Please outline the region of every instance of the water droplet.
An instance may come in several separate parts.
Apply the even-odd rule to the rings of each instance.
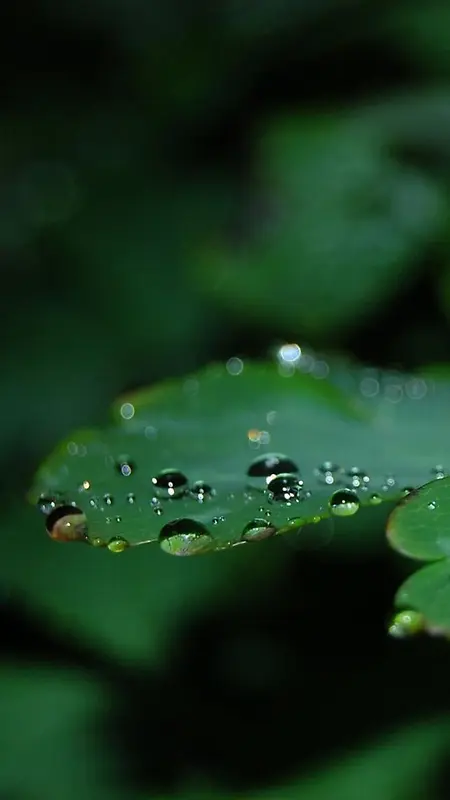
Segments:
[[[270,479],[280,474],[298,473],[298,466],[288,457],[279,453],[268,453],[254,459],[247,471],[247,476],[258,478],[262,477]]]
[[[95,537],[91,539],[90,540],[90,544],[95,547],[101,547],[106,546],[107,543],[100,537]]]
[[[160,506],[155,506],[153,509],[154,513],[158,516],[162,516],[164,512],[163,508]]]
[[[190,492],[199,502],[203,502],[208,499],[209,499],[215,495],[213,488],[203,481],[199,480],[194,483],[190,488]]]
[[[279,348],[277,355],[278,360],[283,363],[292,364],[296,364],[300,360],[302,353],[300,346],[296,343],[286,343]]]
[[[125,549],[129,547],[129,543],[124,538],[120,537],[114,537],[110,539],[107,545],[109,551],[113,553],[122,553]]]
[[[230,375],[235,376],[240,375],[243,371],[244,367],[244,363],[240,358],[236,357],[232,357],[227,361],[226,366],[227,371]]]
[[[427,508],[430,510],[434,510],[437,508],[437,504],[436,501],[432,501],[428,503]]]
[[[215,525],[217,525],[224,522],[225,520],[225,516],[221,515],[221,516],[214,517],[212,520],[212,524]]]
[[[408,495],[412,492],[414,491],[414,487],[404,487],[403,489],[402,487],[401,493],[403,496],[407,496]]]
[[[51,511],[46,518],[46,528],[49,535],[52,539],[60,541],[88,541],[87,530],[87,522],[86,517],[82,510],[73,505],[60,505]]]
[[[369,500],[370,504],[375,505],[377,505],[383,502],[382,498],[378,493],[374,493],[370,496]]]
[[[276,529],[265,519],[260,519],[256,518],[247,524],[243,530],[241,538],[246,541],[253,541],[262,540],[268,538],[276,533]]]
[[[126,403],[123,403],[120,409],[120,414],[124,420],[128,420],[132,419],[135,413],[135,408],[133,404],[129,402],[124,402]]]
[[[206,528],[200,523],[191,519],[181,518],[170,522],[163,527],[160,533],[159,541],[162,550],[167,553],[179,556],[187,556],[199,554],[211,550],[214,540]]]
[[[91,497],[89,500],[89,505],[94,508],[96,508],[98,507],[98,503],[97,498]]]
[[[392,475],[387,475],[385,479],[385,485],[390,489],[396,486],[396,480],[394,476]]]
[[[120,474],[125,477],[129,477],[134,472],[135,468],[134,464],[130,460],[126,459],[121,459],[116,463],[116,468]]]
[[[437,465],[431,470],[431,474],[432,474],[434,479],[443,479],[446,475],[443,465]]]
[[[364,470],[362,470],[358,467],[352,467],[347,473],[347,475],[350,479],[350,483],[352,488],[362,488],[370,482],[370,478]]]
[[[325,461],[315,469],[314,474],[319,482],[328,485],[332,485],[339,482],[344,473],[344,470],[336,464],[330,461]]]
[[[119,523],[122,521],[122,517],[120,516],[116,516],[115,520],[118,524]]]
[[[58,504],[61,504],[61,500],[54,496],[41,495],[37,502],[37,506],[40,512],[46,515],[50,514],[54,510]]]
[[[270,480],[267,485],[267,488],[270,494],[269,496],[271,501],[284,502],[290,502],[299,500],[303,489],[303,481],[296,476],[290,473],[286,474],[281,474],[277,475]]]
[[[341,517],[351,516],[358,511],[360,504],[358,497],[355,493],[346,489],[342,489],[334,493],[330,499],[329,506],[332,513],[336,516],[343,516]]]
[[[87,491],[91,488],[91,484],[89,480],[84,480],[80,486],[79,485],[79,490],[80,492]]]
[[[186,476],[180,471],[176,469],[170,468],[162,471],[156,476],[152,478],[152,482],[155,488],[156,493],[158,497],[176,499],[182,497],[186,491],[188,480]]]
[[[106,505],[110,506],[113,504],[114,500],[114,498],[109,494],[105,494],[103,499]]]
[[[130,504],[134,504],[136,499],[134,493],[129,493],[127,496],[127,502]]]
[[[413,610],[406,610],[395,614],[388,628],[388,634],[396,638],[403,638],[422,632],[425,627],[425,620],[422,614]]]

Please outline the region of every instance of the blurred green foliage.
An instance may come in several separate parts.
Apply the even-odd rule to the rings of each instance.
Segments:
[[[147,547],[117,559],[92,550],[61,547],[47,539],[23,497],[38,464],[72,428],[101,424],[115,395],[234,355],[264,357],[273,343],[289,339],[385,366],[447,365],[449,354],[450,19],[444,2],[350,0],[235,2],[131,2],[76,4],[59,0],[19,0],[1,10],[2,100],[0,115],[0,198],[1,338],[0,455],[2,462],[2,605],[4,662],[0,679],[0,798],[7,800],[68,800],[75,795],[100,800],[188,797],[372,798],[378,800],[448,797],[448,645],[441,640],[389,641],[380,620],[391,613],[391,597],[408,565],[383,549],[381,517],[350,522],[361,545],[307,553],[274,541],[247,548],[204,559],[173,560]]]

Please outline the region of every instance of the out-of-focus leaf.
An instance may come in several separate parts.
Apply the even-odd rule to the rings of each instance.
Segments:
[[[106,697],[99,686],[85,675],[66,670],[58,672],[33,665],[17,665],[0,669],[0,703],[2,723],[0,727],[0,793],[2,797],[13,797],[37,800],[76,800],[93,797],[103,800],[117,797],[114,785],[113,761],[108,762],[99,726],[101,713],[106,709]]]
[[[323,335],[342,330],[378,308],[412,272],[420,254],[441,227],[446,206],[444,192],[427,177],[413,168],[399,165],[388,153],[389,140],[379,126],[372,129],[365,118],[351,115],[278,120],[268,126],[259,139],[255,171],[258,185],[248,209],[254,218],[253,224],[241,220],[242,236],[239,244],[219,243],[206,248],[195,267],[196,276],[221,304],[254,323],[265,324],[268,319],[278,318],[284,330],[295,333]],[[263,213],[255,207],[262,198],[267,208]]]

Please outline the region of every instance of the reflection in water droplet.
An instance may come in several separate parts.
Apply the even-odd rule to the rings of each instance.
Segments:
[[[443,479],[446,475],[443,465],[436,465],[431,471],[431,473],[434,479]]]
[[[251,477],[259,477],[270,478],[280,474],[298,473],[298,466],[288,457],[279,453],[269,453],[258,457],[253,461],[247,471],[247,475]]]
[[[159,540],[161,548],[164,552],[174,555],[181,556],[188,556],[202,553],[212,549],[214,543],[214,539],[209,533],[205,526],[197,521],[190,519],[181,518],[173,521],[165,525],[161,530]]]
[[[105,494],[103,499],[106,505],[110,506],[113,504],[114,500],[114,498],[109,494]]]
[[[267,484],[267,488],[269,492],[269,497],[270,501],[285,502],[289,503],[301,499],[301,495],[303,487],[303,481],[296,476],[289,473],[287,474],[280,474],[271,479]]]
[[[343,516],[341,517],[351,516],[357,512],[360,506],[359,500],[356,494],[348,490],[344,489],[336,492],[330,497],[329,505],[331,512],[336,516]]]
[[[314,474],[319,482],[328,485],[332,485],[339,482],[344,474],[344,470],[336,464],[330,461],[325,461],[316,468],[315,467]]]
[[[130,504],[134,504],[136,499],[134,493],[129,493],[127,496],[127,502]]]
[[[437,504],[436,501],[432,501],[428,503],[427,508],[430,510],[434,510],[437,508]]]
[[[126,459],[122,460],[122,459],[117,462],[116,467],[120,474],[125,477],[129,477],[134,472],[135,468],[134,464],[130,460]]]
[[[247,524],[243,530],[241,538],[246,541],[253,541],[262,540],[268,538],[276,533],[276,529],[265,519],[260,519],[256,518]]]
[[[383,502],[382,498],[378,493],[374,493],[369,497],[369,502],[373,505],[377,505]]]
[[[52,510],[48,515],[46,519],[46,528],[49,535],[52,539],[60,541],[88,541],[87,522],[86,517],[82,510],[73,505],[61,505]]]
[[[125,549],[129,547],[129,543],[125,539],[121,537],[114,537],[110,539],[107,545],[109,551],[113,553],[122,553]]]
[[[370,478],[366,472],[358,467],[353,467],[347,472],[347,476],[350,480],[351,487],[356,488],[361,488],[365,486],[370,482]]]
[[[203,481],[199,480],[192,485],[190,489],[190,494],[196,499],[200,502],[204,502],[205,500],[209,499],[215,495],[213,488]]]
[[[155,488],[156,494],[161,498],[177,499],[183,496],[187,488],[188,479],[182,472],[176,469],[170,468],[162,471],[156,476],[152,478],[152,482]]]

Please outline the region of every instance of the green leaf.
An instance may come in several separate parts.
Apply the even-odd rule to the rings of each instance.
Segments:
[[[368,124],[364,110],[361,116],[323,116],[281,119],[267,125],[258,142],[255,169],[257,188],[240,225],[244,230],[240,243],[234,246],[226,241],[212,243],[203,253],[195,269],[201,283],[217,300],[234,314],[264,325],[271,319],[281,320],[285,331],[305,335],[341,334],[346,327],[365,318],[396,291],[400,282],[410,275],[420,254],[442,226],[446,206],[444,193],[431,179],[412,168],[398,163],[389,154],[389,137],[380,127]]]
[[[285,372],[286,364],[248,364],[232,358],[227,366],[214,366],[181,382],[173,382],[121,399],[114,408],[115,422],[105,430],[77,432],[64,442],[39,471],[31,496],[47,513],[46,524],[53,539],[76,538],[120,552],[127,546],[173,539],[164,550],[180,554],[225,548],[281,532],[296,531],[323,518],[353,515],[361,505],[379,504],[384,499],[398,499],[407,488],[420,486],[448,451],[442,420],[450,390],[446,383],[400,375],[368,372],[318,361],[331,371],[329,380],[321,380],[298,369]],[[307,528],[304,539],[321,537],[321,529]],[[271,482],[271,476],[292,473]],[[80,510],[72,515],[71,503]]]
[[[326,769],[322,766],[319,772],[308,779],[290,787],[281,787],[276,790],[249,796],[254,800],[359,800],[363,797],[367,800],[408,800],[412,797],[428,796],[430,781],[435,775],[440,761],[447,751],[450,738],[450,729],[447,723],[438,720],[419,724],[396,732],[379,740],[371,747],[355,753],[343,761],[339,760]]]
[[[395,549],[407,556],[421,560],[435,560],[450,556],[450,478],[443,477],[427,484],[409,494],[394,510],[389,518],[387,529],[388,540]]]
[[[397,592],[395,602],[398,607],[411,607],[425,616],[427,630],[431,633],[444,633],[450,631],[450,559],[445,559],[423,567],[409,576]]]

